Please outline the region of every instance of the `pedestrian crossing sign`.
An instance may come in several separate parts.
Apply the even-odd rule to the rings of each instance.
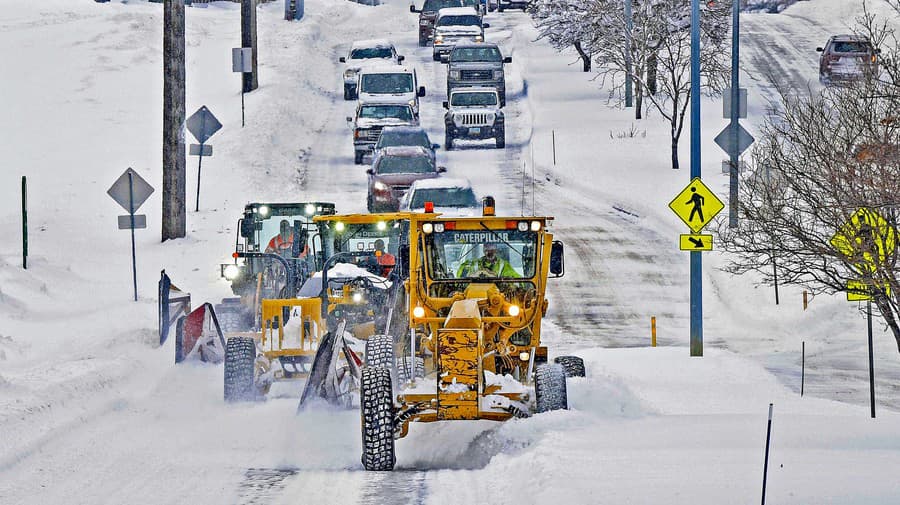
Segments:
[[[725,206],[708,187],[702,182],[700,178],[696,177],[673,199],[669,206],[682,221],[697,235]]]

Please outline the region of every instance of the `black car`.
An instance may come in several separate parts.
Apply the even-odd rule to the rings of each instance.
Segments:
[[[436,157],[434,152],[440,145],[432,143],[427,133],[422,127],[412,126],[389,126],[382,129],[381,134],[378,141],[375,145],[373,155],[377,157],[380,152],[386,147],[405,146],[419,146],[424,148],[429,154],[434,162]]]

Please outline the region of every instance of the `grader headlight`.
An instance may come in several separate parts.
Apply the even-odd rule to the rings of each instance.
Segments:
[[[517,305],[513,304],[508,306],[507,310],[508,314],[512,317],[518,317],[521,311],[520,312],[520,307]]]
[[[353,302],[358,304],[362,302],[363,301],[363,297],[362,293],[358,292],[354,292],[351,298]]]
[[[413,316],[416,318],[423,318],[425,315],[425,309],[421,306],[416,306],[413,310]]]
[[[432,223],[424,223],[422,226],[422,232],[426,234],[430,234],[434,231]]]
[[[519,353],[519,359],[524,362],[525,362],[529,361],[530,357],[530,352],[526,351],[523,351]]]
[[[531,226],[530,224],[531,231],[536,232],[540,231],[541,229],[541,222],[539,221],[531,221]]]
[[[335,230],[339,233],[344,231],[345,227],[344,223],[342,222],[337,222],[335,225]]]
[[[239,266],[231,264],[224,268],[223,274],[226,279],[230,281],[235,279],[239,275],[240,271]]]

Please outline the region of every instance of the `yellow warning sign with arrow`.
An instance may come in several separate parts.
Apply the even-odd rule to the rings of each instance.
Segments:
[[[709,251],[713,250],[713,235],[707,235],[681,234],[680,237],[680,250],[685,251]]]
[[[723,202],[697,177],[692,180],[668,205],[682,221],[696,234],[700,232],[724,207]]]

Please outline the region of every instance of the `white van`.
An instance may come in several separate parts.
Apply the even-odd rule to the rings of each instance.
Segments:
[[[418,118],[419,112],[419,97],[425,97],[425,87],[418,85],[417,76],[414,69],[400,65],[387,65],[366,67],[359,71],[357,85],[359,103],[371,102],[409,104]]]

